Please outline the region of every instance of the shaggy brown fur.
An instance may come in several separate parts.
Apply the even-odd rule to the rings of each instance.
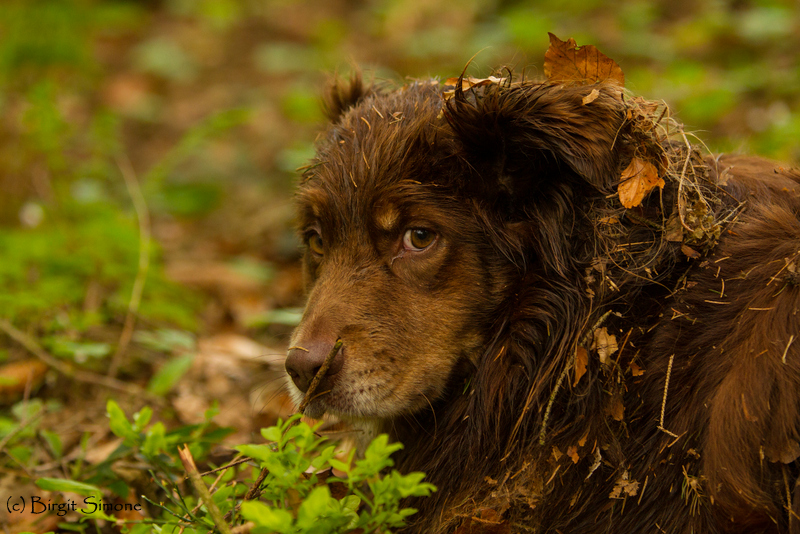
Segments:
[[[525,81],[450,91],[433,82],[416,83],[394,90],[367,89],[358,81],[335,86],[328,104],[331,124],[299,188],[299,225],[308,247],[304,261],[309,301],[286,362],[300,397],[338,337],[344,344],[306,414],[329,412],[354,422],[366,433],[387,432],[406,446],[395,458],[401,471],[424,471],[439,490],[433,497],[407,503],[419,509],[408,531],[424,533],[531,532],[592,533],[800,533],[800,219],[800,173],[764,160],[737,157],[701,158],[656,105],[629,97],[613,86],[567,86]],[[667,184],[653,190],[640,206],[625,210],[616,194],[621,174],[634,157],[653,162]],[[583,100],[593,88],[600,92],[595,100]]]

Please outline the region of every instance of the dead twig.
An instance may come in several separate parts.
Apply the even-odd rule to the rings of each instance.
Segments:
[[[191,482],[193,486],[198,493],[199,498],[203,501],[214,523],[219,530],[221,534],[232,534],[230,526],[227,523],[218,507],[214,501],[209,490],[204,483],[200,474],[198,471],[188,446],[184,445],[184,447],[178,450],[180,458]]]
[[[308,404],[313,398],[314,393],[322,379],[324,378],[328,371],[333,360],[343,344],[341,339],[338,338],[332,349],[325,359],[322,365],[311,382],[302,402],[298,408],[299,413],[303,414]]]
[[[560,389],[564,379],[569,372],[573,368],[575,361],[575,353],[573,353],[569,363],[560,374],[549,398],[545,411],[539,436],[539,444],[544,446],[547,425],[556,396]],[[602,315],[586,333],[580,341],[579,346],[585,346],[590,336],[596,330],[604,323],[608,316],[615,312],[609,310]]]
[[[670,379],[673,363],[674,358],[674,354],[670,356],[665,382],[660,416],[659,425],[658,429],[675,438],[679,438],[679,436],[672,432],[668,430],[664,427],[665,410]]]
[[[205,476],[213,474],[218,472],[227,470],[228,469],[242,464],[251,461],[251,457],[242,457],[231,462],[225,465],[215,469],[201,473],[201,476]]]
[[[781,360],[784,365],[787,363],[786,360],[787,355],[790,347],[794,341],[795,337],[794,335],[791,335],[783,353],[782,358]]]
[[[327,373],[333,360],[343,345],[343,341],[338,338],[332,349],[323,362],[309,386],[301,403],[298,408],[298,413],[303,414],[308,404],[314,397],[314,393],[322,379]],[[260,493],[260,487],[269,472],[267,468],[263,468],[259,474],[257,479],[245,495],[244,500],[251,500],[257,497]],[[301,420],[298,418],[294,423],[295,425]]]

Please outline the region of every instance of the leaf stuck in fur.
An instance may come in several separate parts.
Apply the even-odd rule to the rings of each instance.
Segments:
[[[577,451],[578,447],[574,445],[570,446],[567,450],[567,454],[571,459],[574,464],[576,464],[579,462],[581,458]]]
[[[696,259],[700,257],[700,253],[691,247],[685,244],[681,245],[681,251],[688,257],[692,259]]]
[[[605,365],[610,365],[610,356],[618,350],[616,336],[608,333],[606,326],[595,330],[593,335],[594,337],[591,349],[596,351],[601,363]]]
[[[506,79],[493,76],[485,78],[462,77],[462,78],[455,77],[449,78],[445,81],[445,86],[457,86],[460,79],[462,90],[467,90],[473,87],[478,87],[487,85],[503,83]]]
[[[582,102],[583,105],[587,105],[596,100],[599,96],[599,92],[595,87],[587,96],[583,97]]]
[[[473,88],[496,84],[503,84],[508,79],[491,76],[485,78],[463,77],[452,77],[447,79],[443,85],[446,87],[458,87],[460,81],[460,87],[463,92]],[[456,89],[448,89],[443,92],[443,97],[445,101],[449,100],[455,96]]]
[[[550,45],[545,55],[544,72],[550,83],[557,84],[568,84],[589,85],[603,82],[617,85],[621,88],[624,87],[624,73],[617,63],[600,52],[595,46],[589,45],[578,47],[575,40],[570,38],[566,41],[562,41],[550,32]],[[584,104],[589,103],[584,98]],[[596,96],[589,101],[595,100]]]
[[[617,480],[613,489],[608,498],[617,499],[629,496],[633,497],[638,494],[639,486],[639,482],[635,480],[629,480],[629,476],[628,471],[624,471],[621,476]]]
[[[671,215],[667,222],[665,229],[665,240],[672,242],[682,242],[683,240],[684,230],[677,212]]]
[[[588,361],[588,351],[583,347],[578,346],[576,350],[575,358],[574,373],[574,377],[572,385],[573,387],[577,385],[583,375],[586,373]]]
[[[642,201],[651,190],[657,186],[661,188],[665,186],[664,180],[658,176],[658,171],[654,165],[635,156],[631,162],[622,173],[618,191],[620,201],[625,208],[630,209],[640,205]]]

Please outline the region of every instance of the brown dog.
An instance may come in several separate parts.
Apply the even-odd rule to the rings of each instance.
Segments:
[[[701,158],[661,106],[627,96],[617,85],[460,79],[451,86],[424,81],[393,90],[366,89],[359,80],[333,87],[329,101],[330,125],[299,188],[299,223],[306,246],[304,261],[308,302],[285,365],[300,398],[338,338],[344,343],[305,413],[319,418],[325,411],[355,423],[367,437],[383,431],[406,446],[395,458],[401,471],[424,471],[439,490],[434,496],[407,503],[419,509],[409,529],[414,532],[711,533],[800,532],[800,200],[800,173],[767,161],[737,157]]]

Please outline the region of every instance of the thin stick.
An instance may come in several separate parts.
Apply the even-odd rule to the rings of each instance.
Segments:
[[[250,488],[244,497],[244,500],[247,501],[252,500],[256,498],[260,495],[260,487],[263,482],[269,473],[269,471],[267,468],[263,468],[259,474],[258,478]],[[231,511],[227,513],[230,515]]]
[[[547,404],[539,436],[539,444],[544,446],[547,426],[555,399],[566,376],[573,367],[575,362],[575,354],[574,352],[567,366],[562,370],[552,391]],[[580,341],[578,346],[585,347],[591,334],[601,326],[604,322],[613,312],[613,310],[609,310],[602,315],[586,333]]]
[[[225,465],[212,470],[201,473],[201,476],[205,476],[213,474],[242,464],[251,461],[251,457],[244,457],[233,461]]]
[[[299,413],[303,414],[308,404],[312,399],[314,393],[322,379],[324,378],[328,371],[333,360],[340,349],[343,343],[341,339],[338,338],[332,349],[326,358],[310,384],[308,389],[306,392],[303,400],[298,408]]]
[[[191,481],[200,498],[204,503],[214,523],[222,534],[231,534],[231,528],[224,519],[223,515],[214,501],[210,493],[198,471],[188,446],[184,445],[184,448],[178,450],[180,458]]]
[[[773,276],[769,280],[766,285],[768,285],[772,283],[784,270],[788,268],[788,266],[792,264],[796,258],[800,255],[800,252],[798,252],[789,260],[785,261],[785,263],[783,267]]]
[[[44,363],[67,377],[80,381],[99,385],[139,396],[145,395],[161,402],[164,401],[156,396],[152,396],[138,386],[118,380],[114,378],[75,368],[70,365],[55,358],[45,351],[35,339],[17,329],[7,320],[0,318],[0,330],[22,346]]]
[[[571,366],[567,366],[559,376],[549,399],[545,412],[539,436],[539,444],[544,445],[545,443],[546,429],[554,401],[564,379],[571,368]]]
[[[338,338],[332,349],[323,362],[309,386],[301,403],[298,408],[298,413],[303,414],[309,402],[313,399],[314,393],[322,379],[327,373],[334,358],[342,346],[343,341]],[[259,495],[261,485],[269,473],[268,468],[263,468],[259,474],[258,478],[245,495],[244,500],[251,500],[255,498]],[[293,424],[299,423],[299,418]]]
[[[137,216],[139,227],[139,249],[138,270],[133,286],[127,313],[117,349],[111,361],[108,373],[109,377],[114,378],[117,374],[131,340],[136,318],[139,308],[150,261],[151,236],[149,211],[134,171],[130,162],[125,156],[119,156],[116,161],[124,179]]]
[[[786,359],[789,349],[793,342],[796,336],[792,335],[791,335],[782,356],[782,362],[785,366],[786,362]]]
[[[664,427],[665,409],[667,397],[668,390],[671,374],[674,357],[674,354],[670,356],[665,382],[664,392],[661,409],[660,418],[659,429],[671,436],[675,438],[680,437],[668,430]]]

